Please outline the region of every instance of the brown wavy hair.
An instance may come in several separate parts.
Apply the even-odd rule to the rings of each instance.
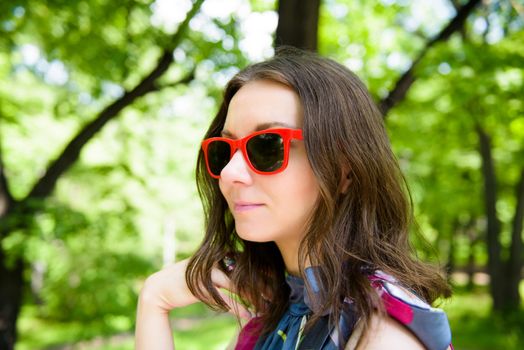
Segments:
[[[349,297],[354,301],[361,318],[367,326],[374,310],[384,311],[363,270],[371,267],[393,275],[401,283],[430,303],[440,296],[448,296],[450,291],[446,281],[435,268],[416,259],[407,235],[413,223],[412,204],[408,189],[390,145],[381,114],[364,85],[355,74],[333,60],[299,50],[285,47],[278,50],[273,58],[247,67],[232,78],[225,88],[222,103],[204,138],[218,136],[222,131],[231,99],[242,86],[255,80],[269,80],[281,83],[293,89],[298,95],[303,108],[303,134],[308,159],[319,184],[320,193],[299,251],[299,259],[302,273],[307,258],[316,267],[323,284],[322,304],[308,323],[308,328],[324,311],[331,310],[331,321],[338,320],[344,298]],[[237,266],[229,275],[237,294],[261,316],[264,327],[263,333],[273,330],[287,307],[290,290],[285,281],[285,265],[275,242],[259,243],[242,240],[236,233],[234,219],[215,179],[208,175],[202,150],[197,159],[196,180],[205,215],[205,236],[201,245],[190,260],[186,274],[187,283],[192,292],[214,309],[227,310],[227,306],[214,288],[211,279],[211,271],[228,254],[234,254]],[[340,187],[342,177],[347,175],[351,181],[348,190],[341,194]],[[305,282],[309,294],[312,290]]]

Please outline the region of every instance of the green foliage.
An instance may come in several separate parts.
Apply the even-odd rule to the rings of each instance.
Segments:
[[[190,29],[173,54],[175,61],[159,82],[157,91],[139,99],[125,109],[84,147],[79,160],[59,181],[52,197],[41,202],[27,203],[37,209],[37,215],[10,218],[26,224],[0,243],[11,259],[22,255],[29,264],[25,275],[34,285],[26,290],[21,328],[22,348],[35,349],[61,343],[69,343],[132,330],[137,296],[142,280],[167,259],[186,257],[194,250],[202,236],[202,213],[193,181],[196,156],[203,133],[216,108],[224,82],[249,61],[241,43],[245,36],[242,25],[247,16],[240,11],[218,16],[202,11],[190,24]],[[508,1],[499,1],[475,12],[464,28],[465,37],[458,34],[429,50],[415,72],[417,79],[405,100],[388,115],[387,126],[394,149],[409,183],[421,232],[436,248],[438,261],[447,262],[453,257],[456,266],[466,265],[471,254],[477,266],[485,266],[483,183],[475,123],[482,124],[492,138],[499,187],[498,213],[503,225],[502,243],[507,245],[515,206],[514,189],[520,169],[524,166],[524,24]],[[155,66],[163,49],[169,45],[186,9],[180,4],[173,12],[180,21],[169,24],[155,22],[154,0],[107,1],[20,0],[0,2],[0,150],[12,195],[22,200],[72,136],[106,107],[136,85]],[[326,0],[322,2],[319,33],[319,52],[346,64],[364,80],[377,100],[382,98],[454,12],[449,2]],[[484,293],[458,294],[448,307],[458,348],[522,348],[522,339],[517,332],[520,314],[512,322],[490,317],[488,297]],[[177,344],[183,349],[209,348],[210,343],[225,344],[234,327],[234,321],[224,317],[205,321],[189,321],[186,328],[174,333]],[[240,1],[255,11],[272,11],[278,2],[271,0]],[[191,319],[191,315],[212,317],[199,306],[175,313],[175,319]],[[430,259],[436,252],[414,239],[420,257]],[[175,249],[163,257],[163,241],[175,235]],[[175,84],[193,70],[195,77],[189,84]],[[129,338],[120,345],[101,348],[132,348]],[[509,328],[510,338],[502,337]]]
[[[412,59],[422,48],[425,40],[419,35],[414,35],[411,30],[406,30],[408,21],[420,21],[412,15],[413,8],[417,7],[415,2],[401,1],[372,1],[328,0],[322,2],[322,8],[319,27],[319,52],[329,56],[346,65],[360,76],[377,99],[384,97],[401,72],[407,69]],[[420,31],[434,31],[436,26],[433,19],[431,24],[423,25]]]
[[[407,173],[415,185],[415,197],[422,215],[430,215],[432,226],[447,234],[447,241],[472,221],[482,220],[484,215],[483,180],[480,167],[481,161],[478,151],[478,136],[475,131],[475,124],[480,124],[491,136],[499,189],[498,210],[503,226],[503,242],[507,243],[512,222],[516,203],[514,196],[517,177],[524,164],[524,139],[515,134],[511,127],[523,117],[524,109],[519,97],[524,93],[522,62],[524,62],[524,54],[516,55],[514,50],[507,49],[522,46],[521,35],[514,34],[492,45],[469,43],[460,45],[455,40],[449,45],[436,47],[420,69],[420,75],[407,100],[392,113],[389,124],[393,137],[393,141],[399,152]],[[443,61],[448,63],[452,70],[444,74],[438,72]],[[457,253],[458,263],[465,264],[466,254]],[[458,244],[459,249],[468,247],[466,239]],[[475,225],[474,230],[483,231],[482,225]],[[486,259],[480,255],[477,260],[481,263]],[[495,78],[511,76],[511,81],[505,78]]]
[[[479,350],[500,348],[507,349],[521,349],[524,345],[524,338],[521,330],[524,319],[524,310],[514,310],[513,314],[507,315],[491,314],[490,308],[491,302],[489,295],[486,288],[478,287],[472,291],[465,291],[460,287],[456,287],[456,292],[449,304],[444,306],[449,318],[453,333],[453,343],[456,349],[472,349]]]
[[[195,248],[202,236],[202,216],[193,176],[197,153],[204,130],[216,108],[216,100],[225,81],[248,61],[238,43],[241,36],[238,14],[215,16],[205,11],[199,13],[190,24],[191,28],[173,53],[175,61],[157,84],[158,90],[136,101],[111,122],[84,147],[77,162],[60,179],[52,196],[41,201],[25,202],[36,215],[12,214],[4,223],[22,223],[21,227],[0,242],[10,261],[22,256],[28,263],[25,277],[31,283],[25,291],[22,321],[20,325],[21,348],[37,348],[133,330],[137,295],[144,279],[167,261],[188,256]],[[73,136],[110,104],[136,85],[154,68],[162,51],[171,46],[172,37],[186,10],[180,3],[175,11],[179,20],[167,25],[154,19],[156,5],[153,0],[116,2],[102,0],[93,2],[48,0],[4,2],[0,3],[0,151],[11,194],[17,200],[22,200]],[[189,85],[176,83],[193,71],[195,77]],[[165,252],[164,241],[175,240],[174,249]],[[207,335],[217,339],[212,329],[221,327],[211,321]],[[192,340],[182,332],[180,342],[185,345]],[[268,5],[258,2],[259,10],[267,10]]]
[[[31,315],[31,310],[27,309],[21,321],[21,329],[27,334],[17,347],[21,350],[29,350],[48,349],[53,347],[68,346],[67,344],[75,344],[75,347],[102,350],[129,350],[134,348],[133,333],[123,332],[117,328],[113,328],[108,333],[108,327],[100,328],[87,324],[70,322],[66,323],[51,322],[41,323]],[[210,313],[203,305],[198,304],[173,312],[172,318],[173,335],[177,348],[197,350],[222,350],[233,340],[238,327],[236,320],[230,315]],[[116,333],[111,335],[111,331]]]
[[[522,130],[524,83],[523,22],[509,2],[501,1],[475,11],[468,19],[464,28],[465,35],[456,34],[448,41],[431,48],[415,70],[416,79],[407,96],[387,117],[387,125],[393,146],[411,189],[420,230],[437,249],[440,261],[445,262],[453,257],[455,266],[465,265],[472,251],[477,265],[482,266],[486,263],[486,247],[483,239],[485,227],[483,181],[476,123],[480,124],[491,136],[497,174],[499,195],[497,206],[499,217],[503,224],[502,243],[507,246],[516,203],[515,188],[520,170],[524,165],[524,140]],[[431,2],[387,1],[365,2],[327,0],[323,4],[320,28],[320,51],[346,64],[364,80],[377,100],[384,97],[399,77],[420,54],[428,40],[436,35],[454,13],[450,2]],[[420,241],[415,238],[414,242],[421,257],[429,257],[433,253]]]

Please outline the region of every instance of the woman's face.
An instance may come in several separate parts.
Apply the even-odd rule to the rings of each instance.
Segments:
[[[278,246],[296,245],[304,235],[307,223],[319,193],[318,184],[306,155],[304,141],[293,139],[290,145],[289,161],[286,170],[272,175],[263,175],[253,172],[247,164],[241,151],[237,150],[230,161],[221,173],[219,184],[221,190],[235,219],[236,231],[242,239],[255,242],[276,242]],[[302,108],[297,94],[290,88],[279,83],[267,80],[258,80],[246,84],[235,94],[230,103],[222,135],[234,139],[241,138],[257,130],[286,127],[296,129],[302,129]]]

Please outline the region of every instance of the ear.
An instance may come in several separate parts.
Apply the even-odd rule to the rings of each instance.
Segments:
[[[349,168],[345,167],[342,170],[342,174],[339,186],[340,192],[343,194],[347,193],[347,192],[352,181],[351,176],[351,174]]]

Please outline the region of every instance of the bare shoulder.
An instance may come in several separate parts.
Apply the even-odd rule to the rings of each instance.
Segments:
[[[381,349],[396,350],[422,350],[426,349],[423,345],[411,331],[389,316],[382,316],[375,314],[371,319],[370,326],[368,330],[362,337],[358,343],[357,350],[377,350]]]

